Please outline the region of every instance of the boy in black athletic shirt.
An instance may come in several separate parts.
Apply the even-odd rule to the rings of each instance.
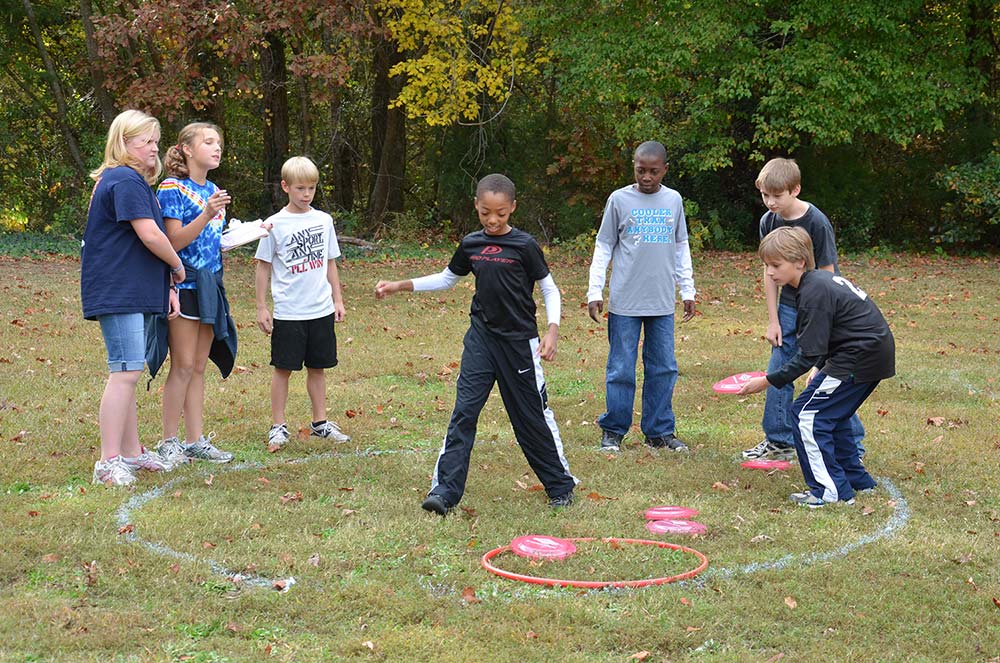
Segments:
[[[876,483],[861,464],[849,420],[882,380],[895,374],[895,351],[893,335],[879,309],[864,292],[842,277],[815,268],[811,238],[805,230],[795,227],[782,227],[771,232],[760,242],[759,255],[766,265],[768,278],[795,291],[798,353],[777,370],[747,382],[738,394],[745,395],[759,392],[770,386],[783,387],[816,365],[821,368],[792,405],[793,433],[797,455],[809,491],[791,495],[792,501],[814,508],[837,502],[853,503],[855,491],[874,489]]]
[[[471,271],[476,277],[476,291],[471,304],[471,325],[465,337],[455,406],[423,509],[445,516],[463,496],[479,414],[496,382],[517,440],[525,456],[547,492],[550,506],[558,507],[571,505],[576,479],[570,473],[554,416],[548,405],[540,358],[550,361],[555,357],[562,300],[540,248],[531,235],[508,225],[516,204],[514,183],[502,174],[491,174],[479,181],[474,202],[483,230],[464,236],[445,271],[412,280],[377,282],[375,293],[378,300],[399,291],[423,291],[449,289]],[[545,303],[548,321],[547,333],[539,340],[532,291],[538,281]]]

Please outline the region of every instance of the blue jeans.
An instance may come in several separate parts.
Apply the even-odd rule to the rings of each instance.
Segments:
[[[624,316],[608,313],[609,352],[606,371],[606,411],[597,421],[603,430],[625,436],[631,427],[636,385],[636,365],[640,332],[644,327],[644,336],[642,357],[644,372],[642,396],[641,430],[648,437],[663,437],[675,432],[675,419],[672,407],[672,395],[678,373],[674,350],[674,315],[643,317]]]
[[[105,314],[98,317],[108,356],[109,372],[142,371],[146,364],[145,327],[151,318],[149,314],[136,313]]]
[[[791,410],[794,396],[794,386],[790,384],[780,389],[773,387],[767,388],[762,423],[762,427],[765,437],[774,443],[790,447],[794,446],[793,425]],[[782,346],[773,347],[767,369],[768,374],[775,371],[794,357],[798,350],[796,333],[797,329],[797,313],[795,308],[780,303],[777,310],[782,336]],[[860,454],[864,455],[865,451],[862,441],[865,436],[865,430],[856,412],[850,419],[852,436]]]

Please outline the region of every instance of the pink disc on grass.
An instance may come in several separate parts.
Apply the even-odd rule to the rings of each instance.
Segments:
[[[742,388],[745,383],[754,378],[761,377],[766,377],[766,372],[754,371],[734,374],[719,381],[713,385],[713,392],[726,394],[738,392]]]
[[[792,467],[791,461],[768,459],[757,459],[742,462],[741,466],[748,469],[771,470],[779,470],[783,471],[788,470]]]
[[[644,513],[645,520],[685,519],[698,515],[699,511],[692,508],[680,506],[657,506],[649,509]]]
[[[511,540],[510,548],[516,554],[523,557],[553,559],[565,559],[576,552],[576,545],[569,540],[543,535],[524,535]]]
[[[699,522],[681,519],[666,519],[662,520],[651,520],[646,523],[646,529],[655,534],[700,534],[706,531],[705,525]]]

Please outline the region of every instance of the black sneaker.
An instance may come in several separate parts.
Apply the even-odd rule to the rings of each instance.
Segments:
[[[424,510],[435,513],[441,516],[446,516],[451,511],[451,507],[448,506],[440,495],[434,494],[429,494],[422,503],[421,506]]]
[[[672,433],[662,437],[648,437],[644,440],[646,445],[657,449],[667,449],[672,451],[683,452],[689,451],[688,446],[682,441],[675,436],[676,435]]]
[[[608,431],[603,431],[600,446],[601,451],[608,452],[620,452],[624,436]]]
[[[573,504],[574,500],[574,494],[572,491],[549,499],[549,506],[553,508],[567,507]]]

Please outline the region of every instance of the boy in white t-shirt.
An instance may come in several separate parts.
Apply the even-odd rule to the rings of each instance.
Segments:
[[[291,437],[284,418],[291,372],[306,367],[308,392],[312,410],[311,435],[343,442],[351,440],[326,415],[326,382],[324,370],[338,364],[334,323],[344,321],[345,310],[335,258],[341,256],[331,215],[310,207],[319,178],[318,168],[306,157],[291,157],[282,167],[282,188],[289,198],[287,206],[266,220],[274,225],[271,233],[259,242],[255,257],[257,261],[255,274],[257,321],[259,328],[271,338],[271,364],[274,368],[271,386],[272,425],[268,435],[268,449],[273,452],[284,446]],[[273,316],[267,305],[266,296],[269,282],[273,303]]]

